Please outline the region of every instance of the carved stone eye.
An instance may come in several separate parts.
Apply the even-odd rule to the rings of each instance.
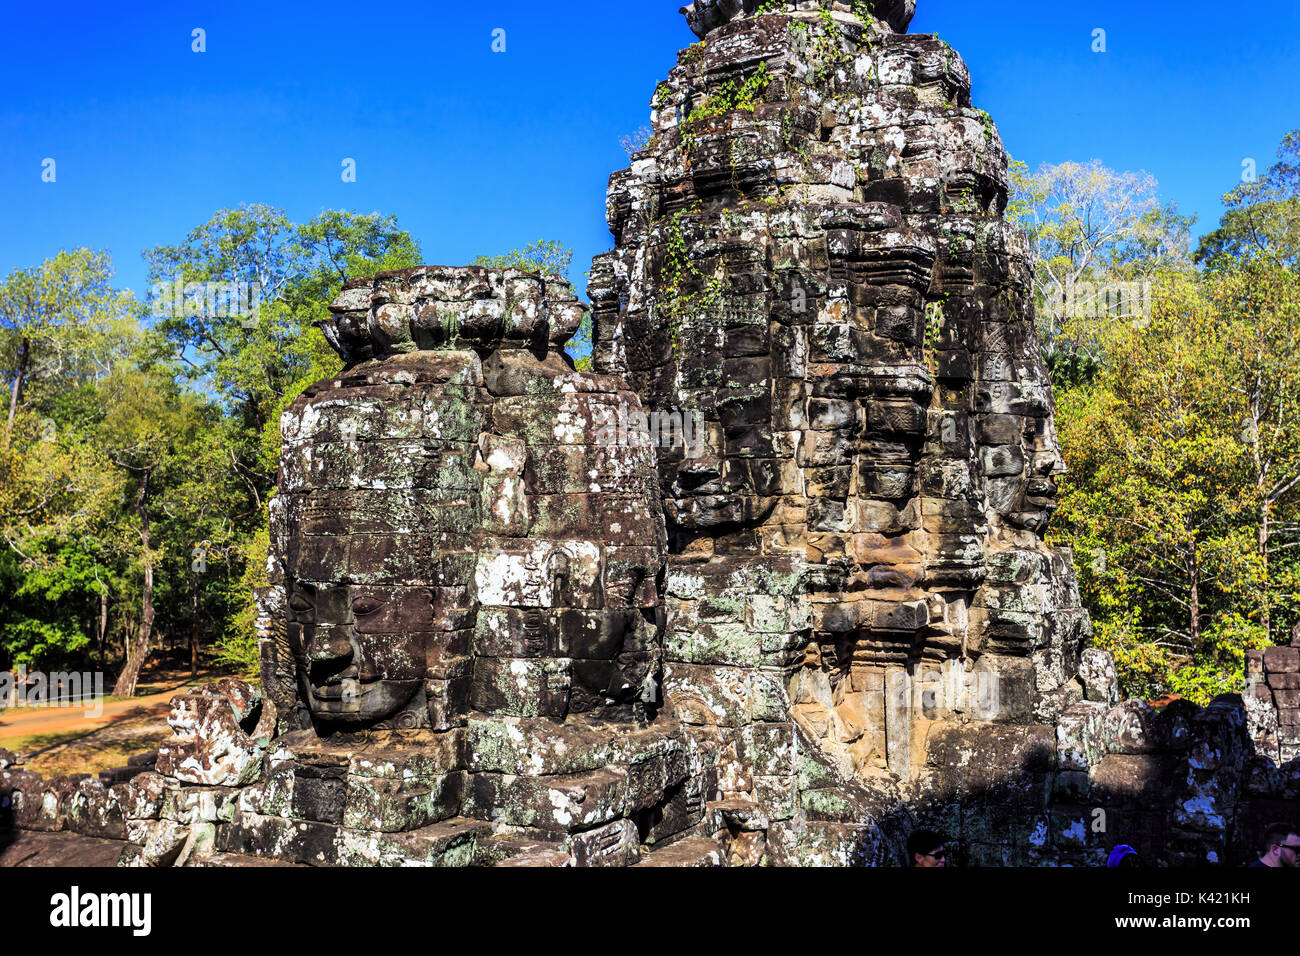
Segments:
[[[373,598],[367,597],[362,597],[354,600],[352,604],[353,613],[359,616],[365,616],[373,613],[384,607],[383,602]]]

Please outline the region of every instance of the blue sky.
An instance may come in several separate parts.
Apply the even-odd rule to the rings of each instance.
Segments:
[[[626,164],[619,138],[647,123],[649,97],[692,37],[673,0],[587,0],[583,2],[303,2],[172,3],[9,3],[0,42],[0,275],[81,244],[112,251],[120,284],[144,291],[143,248],[176,241],[218,209],[246,202],[271,202],[300,222],[328,207],[391,213],[420,241],[427,263],[460,264],[546,236],[575,248],[573,276],[581,285],[591,257],[612,245],[603,220],[607,175]],[[1284,133],[1300,125],[1300,2],[1262,0],[1225,9],[1221,0],[920,0],[912,32],[937,32],[966,58],[975,80],[974,101],[993,115],[1013,156],[1031,164],[1095,158],[1117,169],[1146,169],[1160,179],[1162,195],[1201,217],[1197,232],[1212,228],[1247,156],[1267,168]],[[191,30],[205,29],[207,53],[191,52]],[[357,160],[357,182],[339,177],[344,157]],[[1091,52],[1095,28],[1107,30],[1107,53]],[[41,163],[55,158],[57,182],[41,182]],[[492,53],[492,32],[505,29],[506,53]]]

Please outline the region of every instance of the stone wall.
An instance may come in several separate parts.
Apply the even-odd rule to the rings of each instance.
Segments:
[[[1300,634],[1292,639],[1290,646],[1248,651],[1246,655],[1248,684],[1246,702],[1250,720],[1251,735],[1260,754],[1266,755],[1279,762],[1291,761],[1300,755]]]

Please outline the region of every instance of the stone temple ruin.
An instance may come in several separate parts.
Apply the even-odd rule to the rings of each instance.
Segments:
[[[936,37],[907,35],[915,2],[699,0],[682,11],[702,42],[687,49],[653,97],[653,138],[608,185],[613,250],[594,261],[590,282],[594,372],[578,373],[563,350],[586,310],[557,276],[428,266],[349,282],[321,326],[347,369],[309,388],[284,415],[280,490],[272,505],[271,586],[260,595],[262,687],[229,679],[175,699],[172,743],[101,780],[41,777],[0,761],[0,798],[19,841],[68,832],[130,866],[259,862],[321,865],[900,865],[911,828],[936,827],[963,865],[1101,865],[1114,844],[1132,844],[1147,864],[1242,863],[1272,818],[1295,819],[1300,650],[1278,647],[1251,661],[1252,692],[1201,707],[1118,701],[1112,661],[1091,648],[1070,554],[1044,543],[1063,464],[1054,432],[1052,393],[1033,330],[1032,261],[1022,235],[1005,221],[1008,161],[992,119],[971,105],[971,79],[959,55]]]

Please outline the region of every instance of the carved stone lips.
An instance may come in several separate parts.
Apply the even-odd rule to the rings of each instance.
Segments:
[[[363,683],[353,678],[345,678],[323,685],[313,684],[311,689],[313,695],[317,700],[326,701],[359,700],[373,689],[375,681]]]

